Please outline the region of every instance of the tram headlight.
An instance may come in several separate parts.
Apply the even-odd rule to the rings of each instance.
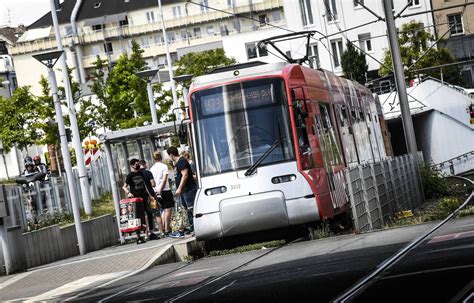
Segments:
[[[292,174],[288,175],[286,175],[274,177],[272,178],[272,182],[273,184],[277,184],[281,183],[290,182],[296,180],[296,175]]]
[[[210,188],[205,190],[205,194],[209,196],[212,195],[221,194],[226,192],[227,190],[228,189],[224,186],[219,186],[221,187]]]

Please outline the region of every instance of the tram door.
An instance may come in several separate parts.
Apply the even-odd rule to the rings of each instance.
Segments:
[[[315,115],[315,121],[323,158],[324,165],[327,172],[330,192],[334,209],[340,208],[347,203],[347,199],[345,189],[343,170],[344,164],[342,154],[336,136],[335,126],[332,118],[331,117],[331,109],[328,103],[318,102],[320,115]]]
[[[319,114],[318,107],[307,96],[309,95],[303,87],[292,88],[292,107],[295,124],[296,136],[295,141],[297,153],[299,154],[300,164],[301,168],[305,174],[309,176],[319,203],[319,211],[322,218],[329,218],[333,216],[333,207],[331,203],[332,199],[330,193],[327,175],[327,171],[324,166],[322,152],[317,133],[317,128],[314,117]],[[327,92],[323,92],[322,95],[327,95]]]

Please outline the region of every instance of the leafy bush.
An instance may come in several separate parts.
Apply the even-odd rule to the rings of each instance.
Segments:
[[[450,214],[456,210],[462,203],[463,202],[458,199],[453,197],[446,197],[441,199],[441,200],[436,206],[429,214],[427,217],[427,220],[440,220],[444,219]]]
[[[441,171],[429,165],[424,164],[420,168],[420,172],[423,185],[424,194],[426,199],[434,198],[442,196],[447,194],[449,187],[447,181],[443,177]]]

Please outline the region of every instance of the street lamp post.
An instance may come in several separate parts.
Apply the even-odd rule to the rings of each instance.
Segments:
[[[72,207],[79,249],[81,255],[85,254],[85,244],[77,197],[73,181],[74,177],[72,169],[71,160],[66,134],[60,99],[59,100],[58,93],[57,82],[55,73],[53,69],[54,66],[63,54],[62,50],[33,55],[33,57],[48,68],[48,73],[55,109],[56,119],[58,126],[62,153],[64,165],[68,181],[68,186]]]
[[[137,72],[136,75],[145,80],[147,84],[147,91],[148,95],[149,103],[152,119],[152,123],[153,125],[157,125],[158,124],[158,120],[156,110],[151,81],[155,76],[159,70],[160,69],[151,69],[153,70],[148,70]]]
[[[92,205],[88,178],[84,158],[79,130],[77,122],[75,107],[72,94],[65,56],[64,54],[60,59],[60,60],[66,96],[70,122],[70,126],[72,133],[72,142],[76,155],[79,181],[81,189],[82,200],[86,214],[91,216],[92,212]],[[51,14],[53,22],[58,51],[63,51],[63,49],[56,10],[55,0],[50,0]]]

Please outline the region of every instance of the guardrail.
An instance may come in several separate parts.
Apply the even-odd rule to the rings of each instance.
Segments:
[[[463,173],[468,171],[474,169],[474,150],[469,152],[468,152],[452,158],[442,162],[435,164],[430,165],[436,168],[448,175],[454,175],[459,173]]]

